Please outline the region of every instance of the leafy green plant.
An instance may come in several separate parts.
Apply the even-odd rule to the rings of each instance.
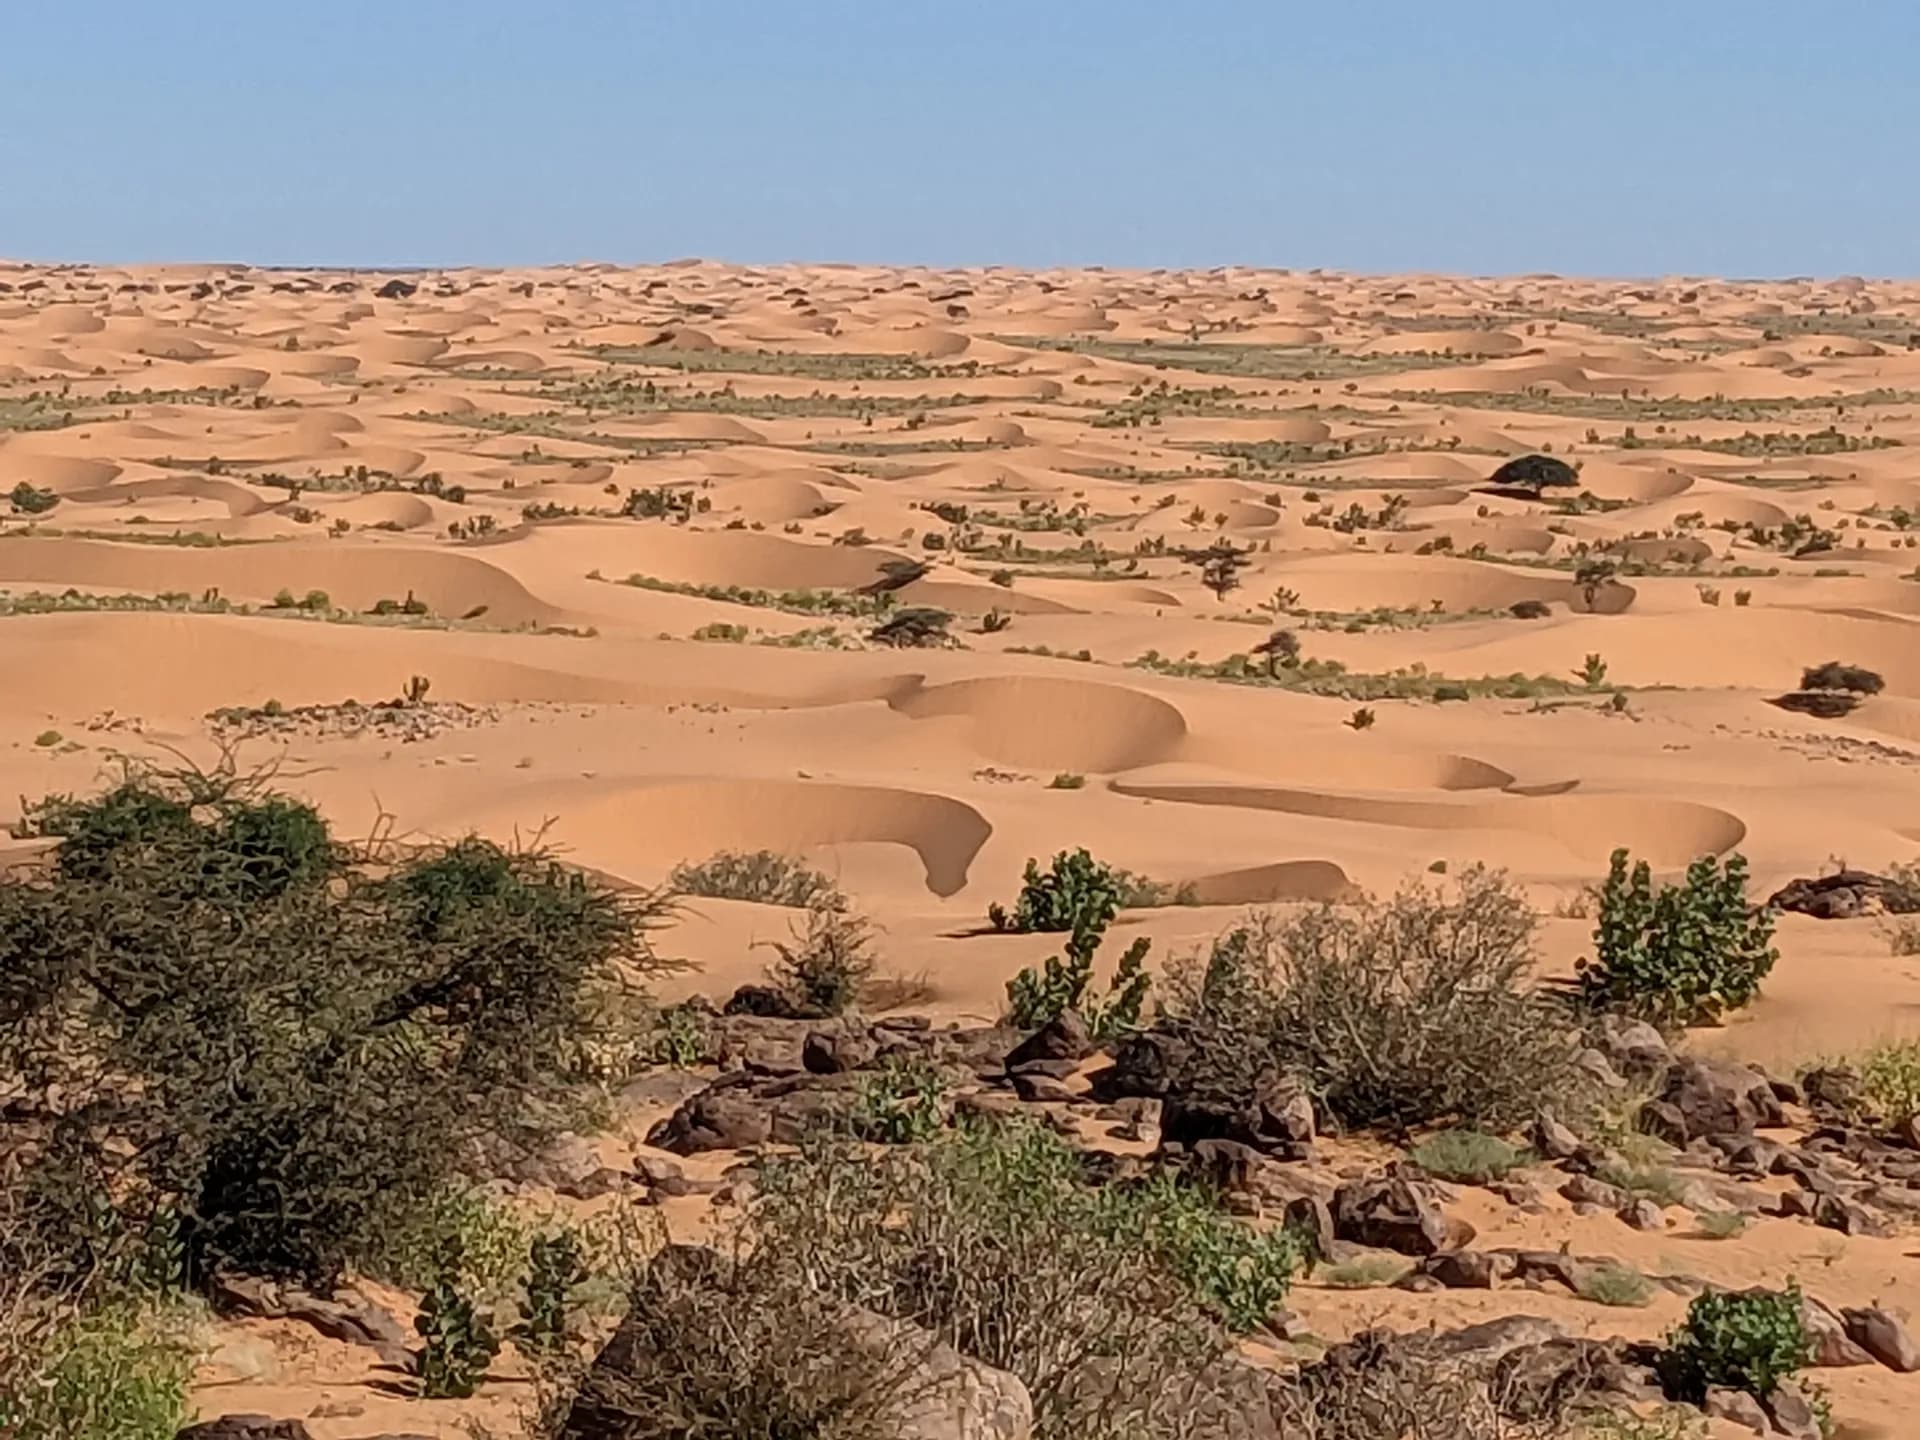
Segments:
[[[1920,1041],[1891,1041],[1875,1046],[1862,1057],[1859,1067],[1861,1093],[1884,1123],[1899,1127],[1920,1114]]]
[[[422,1298],[414,1326],[425,1342],[416,1362],[423,1396],[432,1399],[472,1397],[500,1348],[489,1315],[479,1310],[461,1287],[462,1260],[457,1245],[449,1243],[442,1252],[438,1274]]]
[[[540,1353],[555,1353],[567,1344],[573,1308],[573,1291],[588,1279],[585,1251],[579,1234],[568,1227],[535,1236],[529,1245],[527,1270],[520,1306],[520,1319],[512,1331],[513,1338],[524,1347]]]
[[[708,1050],[706,1015],[697,1007],[681,1004],[667,1007],[658,1012],[648,1056],[655,1064],[664,1064],[677,1069],[689,1069],[701,1063]]]
[[[1802,1319],[1802,1296],[1797,1284],[1790,1282],[1784,1291],[1709,1291],[1694,1298],[1684,1322],[1668,1338],[1655,1367],[1669,1399],[1701,1404],[1710,1386],[1737,1388],[1764,1400],[1778,1383],[1811,1363],[1811,1347]]]
[[[940,1073],[926,1064],[891,1060],[870,1076],[864,1076],[856,1095],[853,1119],[855,1132],[868,1140],[886,1144],[913,1144],[929,1142],[945,1125],[944,1093],[947,1085]]]
[[[463,1179],[444,1184],[418,1202],[388,1206],[363,1261],[369,1274],[402,1287],[425,1291],[439,1278],[450,1255],[458,1260],[457,1282],[479,1296],[491,1300],[507,1296],[520,1276],[531,1238],[529,1222],[499,1194]]]
[[[33,1315],[8,1307],[8,1332],[0,1338],[0,1434],[14,1440],[170,1440],[192,1418],[187,1396],[195,1356],[185,1319],[178,1311],[118,1301],[71,1310],[41,1326]]]
[[[1751,1003],[1778,956],[1770,944],[1774,922],[1771,910],[1749,911],[1745,896],[1747,873],[1745,858],[1735,852],[1722,863],[1706,855],[1688,868],[1684,882],[1654,891],[1648,862],[1630,863],[1625,848],[1614,851],[1594,935],[1596,956],[1580,964],[1579,985],[1586,1002],[1595,1009],[1617,1008],[1665,1024],[1699,1023]]]
[[[1498,1137],[1469,1129],[1449,1129],[1428,1136],[1412,1149],[1410,1158],[1422,1169],[1440,1179],[1464,1183],[1482,1183],[1503,1178],[1529,1161],[1526,1151]]]
[[[989,921],[996,930],[1013,933],[1070,932],[1083,927],[1106,928],[1121,908],[1121,893],[1115,871],[1082,848],[1057,853],[1043,873],[1035,859],[1027,860],[1021,892],[1011,913],[997,903],[989,907]]]
[[[1281,1226],[1260,1232],[1228,1215],[1211,1193],[1163,1175],[1150,1182],[1138,1197],[1140,1236],[1211,1314],[1235,1334],[1247,1334],[1264,1324],[1280,1306],[1309,1257],[1310,1245],[1301,1232]]]

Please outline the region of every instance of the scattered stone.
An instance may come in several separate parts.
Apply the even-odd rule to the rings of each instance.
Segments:
[[[1762,1435],[1767,1434],[1771,1427],[1768,1415],[1758,1400],[1746,1391],[1725,1387],[1708,1387],[1702,1409],[1708,1417],[1727,1421]]]
[[[1732,1132],[1751,1133],[1757,1128],[1780,1126],[1786,1118],[1765,1074],[1750,1066],[1718,1057],[1690,1056],[1677,1061],[1669,1072],[1661,1099],[1673,1106],[1685,1132],[1681,1142]]]
[[[1624,1189],[1589,1175],[1574,1175],[1561,1185],[1558,1194],[1577,1205],[1595,1205],[1611,1210],[1619,1210],[1629,1198]]]
[[[1060,1080],[1042,1072],[1031,1070],[1023,1070],[1010,1076],[1013,1090],[1021,1101],[1027,1103],[1068,1103],[1086,1098],[1083,1094],[1070,1088]]]
[[[1888,1233],[1885,1223],[1864,1205],[1837,1194],[1816,1195],[1812,1217],[1815,1224],[1848,1235],[1880,1236]]]
[[[1824,1433],[1818,1412],[1798,1386],[1791,1380],[1782,1380],[1763,1402],[1775,1433],[1791,1440],[1823,1440]]]
[[[1672,1051],[1658,1029],[1646,1022],[1610,1014],[1600,1017],[1598,1035],[1600,1048],[1612,1065],[1629,1078],[1647,1081],[1661,1077],[1673,1061]]]
[[[1631,1201],[1619,1209],[1618,1214],[1620,1219],[1633,1228],[1648,1232],[1659,1232],[1667,1229],[1667,1221],[1662,1207],[1652,1200],[1642,1197]]]
[[[1545,1111],[1537,1116],[1529,1136],[1530,1143],[1535,1152],[1547,1160],[1558,1161],[1570,1158],[1579,1151],[1582,1142],[1573,1131]]]
[[[1810,1365],[1820,1368],[1836,1368],[1865,1366],[1873,1363],[1873,1356],[1850,1337],[1842,1317],[1822,1302],[1803,1294],[1801,1302],[1801,1324],[1809,1345]]]
[[[1341,1185],[1334,1195],[1331,1210],[1337,1237],[1363,1245],[1415,1256],[1428,1256],[1447,1250],[1464,1249],[1475,1233],[1471,1224],[1445,1216],[1430,1190],[1398,1174],[1367,1178]]]
[[[1920,1350],[1900,1320],[1885,1310],[1875,1307],[1843,1308],[1841,1315],[1847,1336],[1857,1345],[1888,1369],[1901,1373],[1920,1371]]]
[[[1005,1064],[1009,1070],[1033,1060],[1062,1060],[1078,1062],[1094,1052],[1095,1046],[1085,1018],[1075,1009],[1067,1008],[1061,1014],[1015,1046],[1005,1057]]]
[[[1507,1252],[1466,1250],[1444,1252],[1428,1257],[1415,1273],[1429,1277],[1448,1289],[1495,1289],[1501,1281],[1511,1277],[1517,1267],[1514,1257]]]
[[[1817,919],[1846,919],[1888,913],[1889,890],[1898,898],[1901,888],[1885,877],[1862,871],[1847,869],[1830,875],[1792,880],[1769,898],[1767,904],[1774,909],[1807,915]]]
[[[873,1064],[879,1048],[869,1034],[851,1030],[810,1030],[801,1046],[801,1064],[805,1071],[815,1074],[841,1074],[865,1068]]]

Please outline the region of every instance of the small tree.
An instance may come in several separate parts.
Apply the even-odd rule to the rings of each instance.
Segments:
[[[1280,667],[1293,668],[1298,665],[1301,655],[1301,645],[1297,634],[1292,629],[1276,629],[1269,634],[1267,638],[1254,647],[1252,653],[1266,657],[1269,678],[1276,678]]]
[[[1217,600],[1224,600],[1226,594],[1240,585],[1239,571],[1249,563],[1248,553],[1237,548],[1229,540],[1221,539],[1205,549],[1187,552],[1185,557],[1188,563],[1198,566],[1201,583],[1215,594]]]
[[[1745,899],[1747,872],[1745,858],[1735,852],[1723,864],[1709,855],[1690,865],[1683,883],[1654,890],[1647,861],[1631,863],[1625,848],[1614,851],[1594,935],[1596,956],[1580,965],[1580,990],[1591,1007],[1621,1009],[1668,1025],[1711,1021],[1752,1001],[1778,956],[1770,944],[1775,919],[1769,909],[1750,910]]]
[[[1537,499],[1545,488],[1570,488],[1578,486],[1578,474],[1569,464],[1554,457],[1541,454],[1528,454],[1505,462],[1489,477],[1488,484],[1495,487],[1528,491]]]

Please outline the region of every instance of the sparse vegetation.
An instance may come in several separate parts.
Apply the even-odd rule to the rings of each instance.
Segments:
[[[1498,1137],[1467,1129],[1448,1129],[1426,1137],[1410,1153],[1410,1158],[1422,1169],[1440,1179],[1465,1183],[1482,1183],[1502,1179],[1528,1162],[1528,1152]]]
[[[1594,957],[1580,963],[1580,990],[1590,1007],[1619,1009],[1672,1025],[1704,1022],[1751,1003],[1778,956],[1770,944],[1774,918],[1769,910],[1750,911],[1745,894],[1747,875],[1744,857],[1735,852],[1723,863],[1709,855],[1693,862],[1681,883],[1654,889],[1647,861],[1631,863],[1628,851],[1620,848],[1613,855],[1608,878],[1600,893]]]
[[[747,852],[721,851],[696,864],[687,862],[673,868],[668,882],[671,889],[681,894],[803,909],[844,909],[848,901],[832,878],[796,858],[769,850]]]
[[[848,912],[843,902],[807,907],[803,921],[792,928],[788,939],[763,942],[778,954],[768,971],[771,983],[788,1001],[793,1013],[809,1016],[836,1016],[858,1002],[862,989],[877,968],[877,958],[872,951],[872,926],[865,918]]]

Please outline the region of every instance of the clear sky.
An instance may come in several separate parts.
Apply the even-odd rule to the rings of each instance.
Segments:
[[[191,259],[346,265],[645,261],[681,257],[1030,265],[1271,266],[1641,275],[1920,274],[1920,10],[1915,0],[1606,0],[1316,0],[594,0],[123,0],[10,0],[0,8],[0,257],[134,261]]]

